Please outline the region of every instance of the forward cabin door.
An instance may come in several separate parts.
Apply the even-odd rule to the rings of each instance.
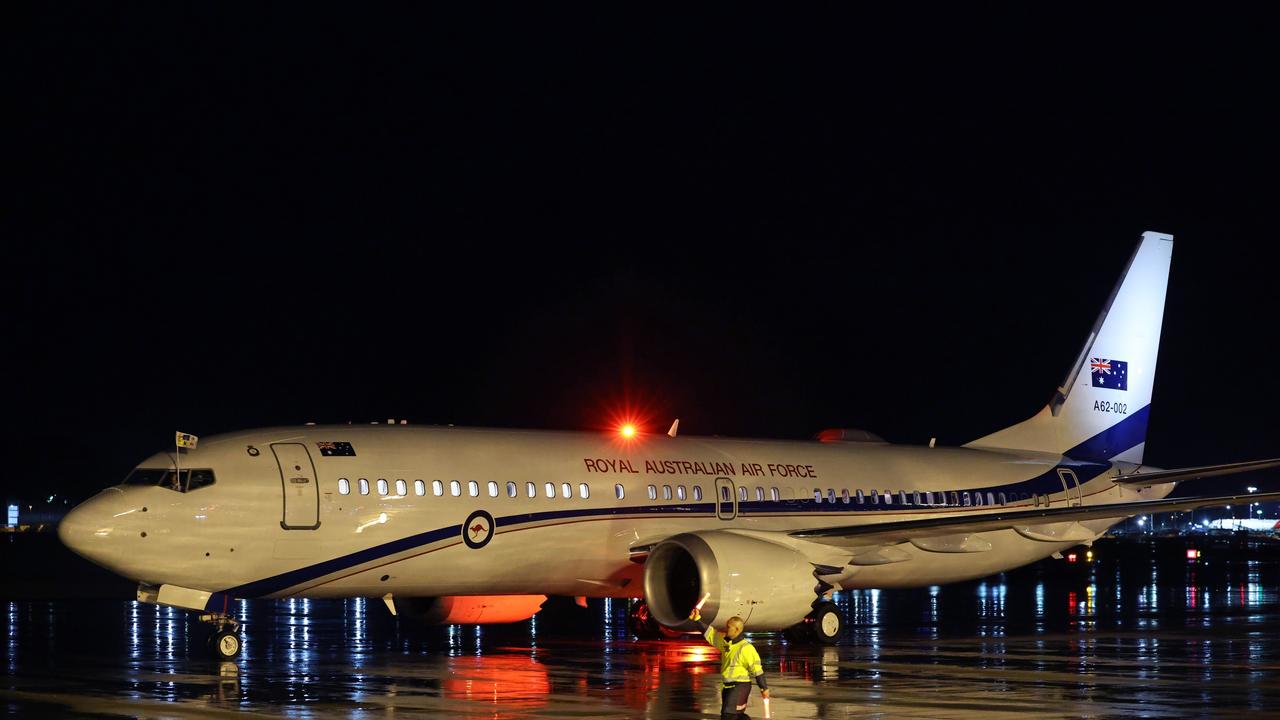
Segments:
[[[280,469],[283,498],[283,510],[281,527],[287,530],[312,530],[319,527],[319,492],[315,469],[306,446],[298,443],[280,443],[270,445]]]

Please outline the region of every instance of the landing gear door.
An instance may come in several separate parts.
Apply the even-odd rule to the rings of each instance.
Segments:
[[[736,517],[738,509],[738,496],[733,482],[729,478],[717,477],[715,483],[717,517],[722,520],[732,520]]]
[[[278,443],[270,446],[277,460],[281,476],[283,500],[282,528],[288,530],[312,530],[319,527],[319,490],[314,466],[305,445],[296,443]]]
[[[1073,470],[1065,468],[1059,468],[1058,473],[1063,486],[1068,505],[1073,506],[1078,506],[1082,505],[1082,491],[1078,479]]]

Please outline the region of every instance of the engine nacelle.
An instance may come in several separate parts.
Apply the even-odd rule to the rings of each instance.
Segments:
[[[547,598],[543,595],[497,595],[493,596],[449,596],[426,598],[413,598],[397,599],[396,604],[400,615],[420,623],[445,625],[456,624],[497,624],[518,622],[528,619],[538,612]]]
[[[644,567],[644,595],[653,617],[665,626],[688,627],[688,614],[707,592],[710,596],[700,612],[704,622],[713,623],[736,615],[743,618],[749,630],[780,630],[799,623],[810,612],[819,592],[819,584],[813,573],[814,567],[800,553],[782,544],[730,531],[707,531],[677,535],[661,542],[651,550]]]

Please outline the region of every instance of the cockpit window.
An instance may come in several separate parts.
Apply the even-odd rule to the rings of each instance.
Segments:
[[[190,492],[214,484],[215,479],[212,469],[182,469],[177,475],[173,470],[167,469],[145,468],[136,468],[122,483],[126,485],[149,486],[158,486],[180,492]]]

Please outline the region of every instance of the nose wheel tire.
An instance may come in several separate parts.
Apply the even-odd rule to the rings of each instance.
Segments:
[[[220,630],[211,636],[209,643],[210,651],[217,660],[230,660],[236,657],[241,649],[241,642],[237,633],[227,630]]]

